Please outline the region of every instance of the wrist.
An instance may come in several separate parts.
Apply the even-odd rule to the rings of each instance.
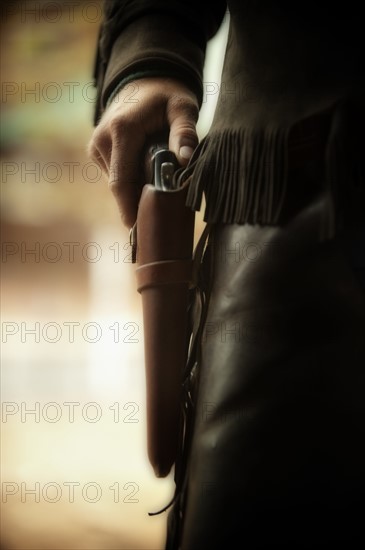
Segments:
[[[145,70],[134,72],[123,78],[109,94],[105,99],[105,108],[108,108],[120,91],[124,88],[130,83],[140,79],[160,77],[161,78],[172,78],[180,81],[184,83],[181,78],[181,74],[177,71],[176,72],[170,71],[165,73],[160,70]]]

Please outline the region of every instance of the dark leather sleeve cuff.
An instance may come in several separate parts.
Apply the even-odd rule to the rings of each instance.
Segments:
[[[114,43],[109,60],[105,62],[99,58],[97,74],[97,83],[98,94],[95,115],[95,123],[97,123],[106,106],[108,98],[121,81],[130,74],[146,70],[162,76],[168,76],[179,78],[191,89],[196,93],[200,106],[203,94],[202,78],[205,54],[204,50],[189,38],[189,32],[183,31],[175,18],[163,15],[149,15],[136,20],[126,27]]]

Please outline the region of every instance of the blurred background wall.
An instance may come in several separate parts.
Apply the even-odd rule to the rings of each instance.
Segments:
[[[166,515],[147,516],[167,504],[173,493],[172,474],[166,479],[156,479],[146,458],[143,347],[143,331],[140,299],[135,287],[134,268],[130,261],[129,234],[120,222],[115,203],[99,170],[86,156],[86,146],[91,135],[95,93],[92,76],[97,35],[102,16],[102,1],[41,1],[3,2],[1,17],[1,69],[2,91],[1,118],[1,236],[2,252],[1,275],[1,481],[2,485],[1,524],[2,549],[163,549]],[[198,130],[202,138],[211,123],[217,96],[229,15],[209,45],[204,79],[205,93]],[[197,213],[196,239],[203,227],[202,213]]]

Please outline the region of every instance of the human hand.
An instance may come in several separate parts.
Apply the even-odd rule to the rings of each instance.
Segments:
[[[162,137],[176,156],[181,166],[186,166],[198,142],[196,128],[199,112],[198,102],[195,94],[180,81],[172,78],[150,77],[137,80],[125,86],[116,96],[104,112],[98,125],[95,129],[88,145],[88,153],[91,159],[96,162],[107,177],[110,188],[116,200],[123,224],[130,229],[136,220],[139,199],[143,186],[146,182],[146,157],[149,147]]]

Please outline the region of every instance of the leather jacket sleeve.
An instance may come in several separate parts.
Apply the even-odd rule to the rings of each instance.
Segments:
[[[202,78],[206,46],[209,39],[213,37],[221,25],[227,8],[226,2],[221,0],[213,0],[208,8],[201,2],[193,0],[106,0],[103,4],[103,19],[99,31],[94,70],[94,82],[97,92],[94,121],[97,124],[105,108],[108,98],[118,84],[130,75],[173,76],[179,78],[196,93],[200,104],[202,100]]]

